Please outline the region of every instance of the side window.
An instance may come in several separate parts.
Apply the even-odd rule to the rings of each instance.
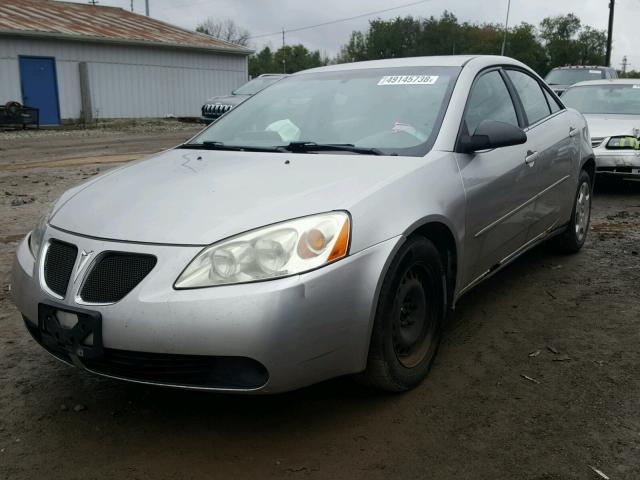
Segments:
[[[558,103],[547,90],[543,88],[543,91],[547,99],[549,105],[551,109],[551,113],[554,113],[561,110],[562,108]]]
[[[538,82],[529,75],[519,71],[513,70],[508,70],[507,73],[513,84],[523,105],[529,124],[532,124],[546,117],[551,113],[543,92]]]
[[[518,126],[517,118],[515,108],[506,85],[498,71],[492,71],[481,76],[475,83],[470,94],[467,110],[464,118],[469,135],[473,134],[480,123],[485,119],[499,121]]]

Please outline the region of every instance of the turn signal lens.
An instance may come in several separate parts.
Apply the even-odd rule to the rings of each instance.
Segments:
[[[349,247],[350,229],[349,220],[347,219],[343,226],[330,254],[328,258],[330,262],[341,258],[346,256]]]

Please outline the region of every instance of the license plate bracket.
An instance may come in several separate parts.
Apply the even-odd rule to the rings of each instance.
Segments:
[[[71,357],[88,358],[98,358],[103,356],[104,351],[102,335],[102,321],[101,314],[97,312],[79,309],[47,303],[39,303],[38,308],[38,328],[42,341],[50,347],[57,350],[64,349]],[[61,323],[58,317],[58,312],[75,315],[78,323],[70,327]]]

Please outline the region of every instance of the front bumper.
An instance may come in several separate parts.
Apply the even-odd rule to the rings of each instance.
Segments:
[[[603,148],[596,148],[594,152],[596,159],[596,174],[604,176],[613,176],[627,178],[640,178],[640,151],[636,150],[615,150]]]
[[[70,234],[49,227],[44,240],[44,245],[52,238],[77,245],[79,251],[94,252],[115,251],[152,254],[158,258],[156,266],[147,277],[120,301],[109,305],[86,304],[77,297],[85,272],[77,272],[81,262],[77,260],[65,298],[55,298],[41,286],[43,259],[34,260],[26,238],[19,245],[13,265],[12,297],[36,340],[39,304],[53,302],[62,308],[83,309],[98,313],[102,319],[102,340],[105,350],[118,355],[126,353],[129,360],[144,357],[144,362],[161,354],[163,363],[182,356],[204,356],[218,359],[245,358],[257,362],[266,369],[268,379],[263,385],[247,387],[230,387],[226,385],[197,385],[116,374],[77,357],[72,360],[75,365],[99,374],[138,382],[207,390],[275,393],[295,389],[333,377],[362,371],[365,367],[379,281],[385,265],[402,238],[396,237],[350,256],[336,263],[302,275],[262,282],[188,290],[174,290],[171,286],[182,270],[203,247],[196,246],[147,245],[99,240]]]

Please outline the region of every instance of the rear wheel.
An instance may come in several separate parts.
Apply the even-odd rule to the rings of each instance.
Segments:
[[[418,385],[426,376],[436,354],[440,338],[441,329],[446,310],[446,281],[444,267],[438,251],[432,242],[422,237],[411,237],[402,246],[392,263],[382,285],[371,340],[367,368],[359,377],[362,383],[379,389],[396,392],[406,391]]]
[[[575,253],[579,251],[585,243],[588,231],[590,221],[592,194],[592,179],[586,171],[582,170],[580,174],[576,196],[570,221],[565,231],[560,235],[552,239],[552,244],[555,249],[562,253]]]

